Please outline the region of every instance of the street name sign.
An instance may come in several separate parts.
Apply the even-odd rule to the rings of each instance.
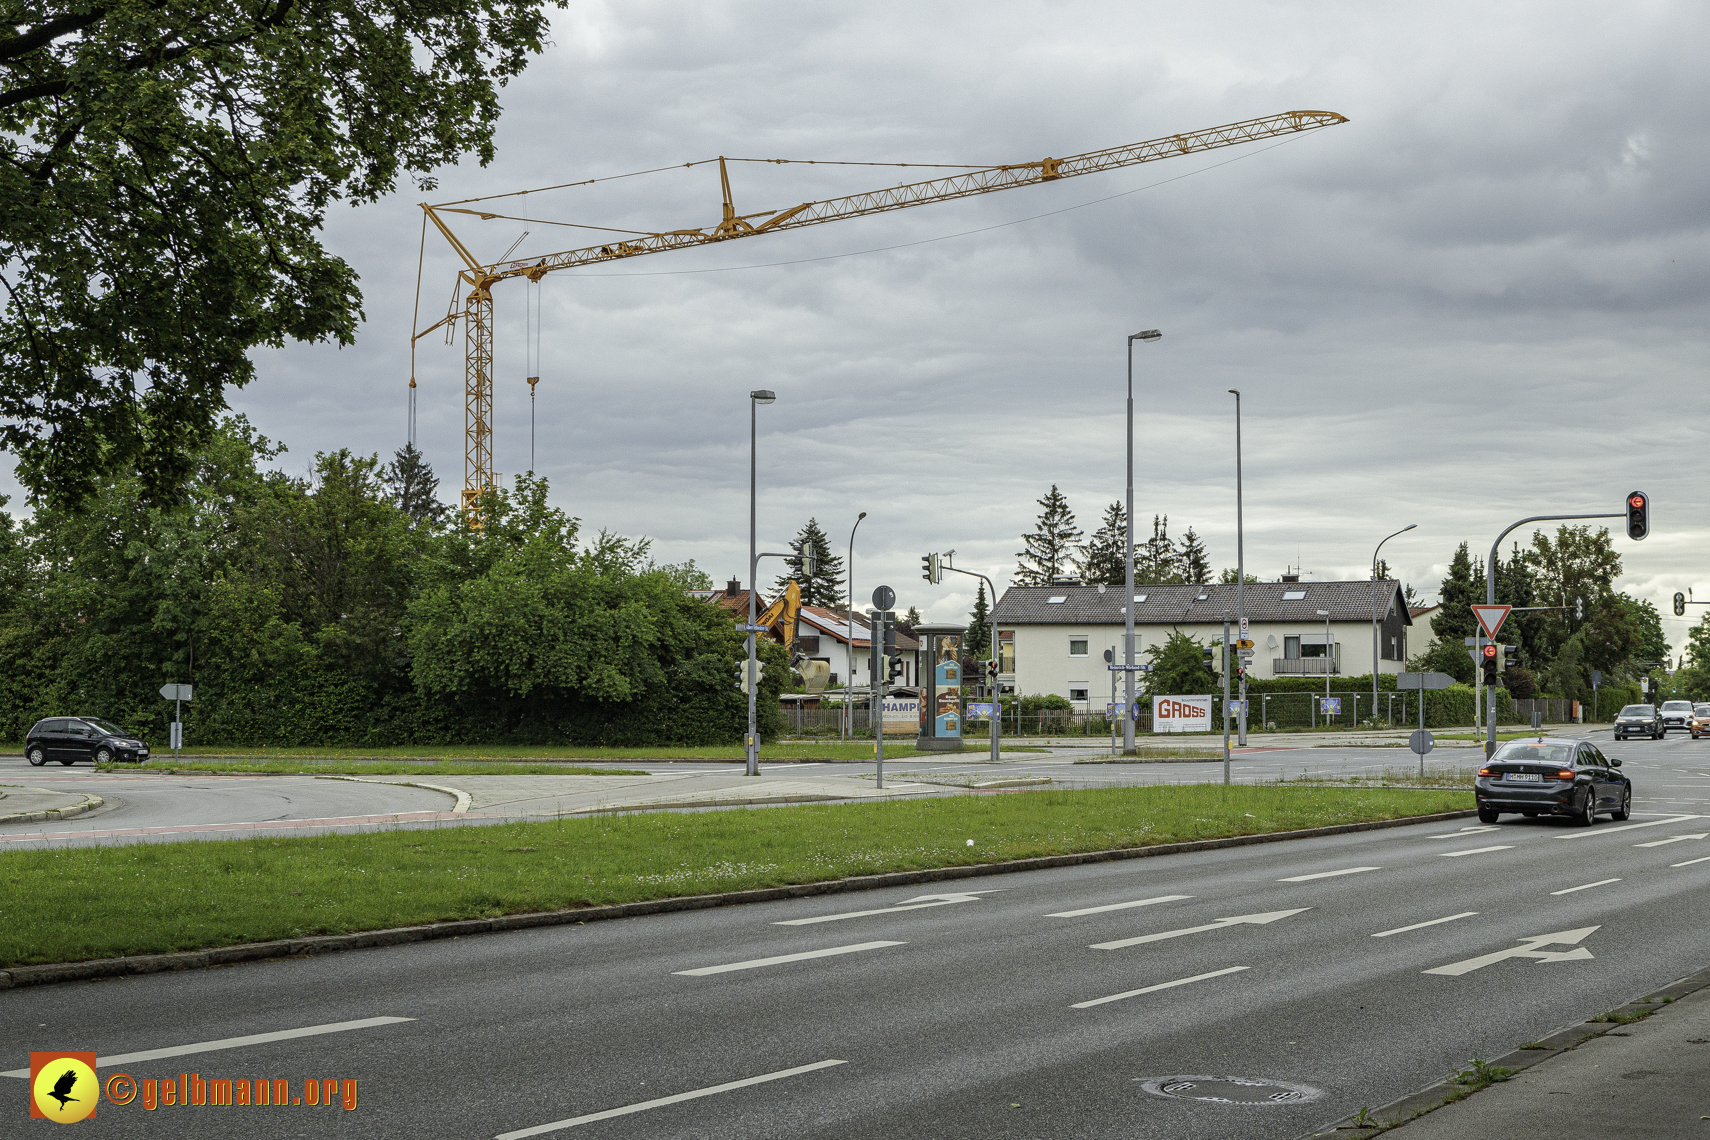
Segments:
[[[192,685],[169,683],[162,686],[159,691],[160,695],[163,699],[177,701],[190,701],[192,697]]]
[[[1107,671],[1122,671],[1149,672],[1153,667],[1149,664],[1143,664],[1139,663],[1131,665],[1120,663],[1107,665]]]
[[[1513,607],[1506,605],[1472,605],[1471,610],[1488,637],[1494,639]]]
[[[768,631],[770,627],[762,624],[755,624],[739,623],[734,626],[738,631],[759,633]]]
[[[1397,689],[1416,689],[1438,690],[1448,688],[1453,682],[1453,677],[1447,674],[1436,672],[1417,673],[1413,672],[1397,673]]]

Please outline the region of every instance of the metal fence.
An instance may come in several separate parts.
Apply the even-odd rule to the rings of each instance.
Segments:
[[[1539,712],[1543,724],[1572,723],[1572,701],[1566,699],[1550,698],[1512,700],[1514,720],[1519,723],[1529,725],[1533,714]]]

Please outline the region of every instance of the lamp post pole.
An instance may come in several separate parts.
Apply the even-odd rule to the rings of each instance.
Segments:
[[[1380,647],[1379,642],[1379,592],[1374,587],[1373,626],[1373,695],[1372,714],[1375,722],[1375,717],[1378,699],[1378,678]],[[1416,528],[1416,524],[1411,524],[1389,535],[1379,543],[1375,549],[1372,562],[1374,582],[1378,581],[1378,556],[1382,546],[1393,537]]]
[[[848,607],[846,613],[846,656],[845,695],[843,715],[840,719],[847,727],[847,739],[853,740],[853,694],[852,673],[855,661],[853,654],[853,614],[854,566],[853,545],[856,531],[861,521],[867,517],[866,511],[860,512],[851,531],[848,550]]]
[[[1134,672],[1135,659],[1134,604],[1135,574],[1134,547],[1134,443],[1132,378],[1133,370],[1133,345],[1136,340],[1152,342],[1161,338],[1160,330],[1152,329],[1132,334],[1127,339],[1126,463],[1126,496],[1125,589],[1123,610],[1125,617],[1124,663],[1125,673],[1124,752],[1130,754],[1134,752],[1135,695]]]
[[[756,625],[757,564],[758,560],[756,531],[757,455],[757,405],[774,403],[775,393],[768,390],[755,390],[750,392],[751,408],[750,521],[750,569],[748,599],[748,625]],[[746,776],[759,776],[757,725],[757,635],[751,628],[747,634],[747,690]]]
[[[1328,728],[1329,720],[1328,701],[1330,697],[1330,682],[1331,670],[1334,664],[1334,647],[1331,643],[1330,624],[1330,612],[1326,610],[1316,610],[1317,616],[1324,616],[1326,620],[1325,655],[1326,662],[1325,671],[1326,675],[1325,706],[1326,723]]]
[[[1247,626],[1244,609],[1244,539],[1242,481],[1241,396],[1240,390],[1230,389],[1236,400],[1237,517],[1238,564],[1237,569],[1237,600],[1238,640],[1247,640]],[[1236,659],[1241,662],[1238,700],[1239,714],[1238,745],[1245,748],[1247,744],[1247,682],[1245,659],[1238,650]],[[1227,707],[1224,714],[1227,720]]]

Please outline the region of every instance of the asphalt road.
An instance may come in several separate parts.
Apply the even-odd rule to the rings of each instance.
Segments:
[[[1491,1057],[1704,967],[1710,906],[1710,747],[1680,739],[1613,748],[1640,783],[1639,814],[1584,830],[1550,820],[1438,824],[891,890],[513,933],[291,961],[0,993],[1,1064],[26,1066],[30,1049],[91,1049],[107,1057],[373,1018],[412,1020],[101,1066],[143,1080],[197,1070],[205,1078],[274,1078],[355,1078],[359,1108],[100,1108],[103,1135],[197,1137],[376,1136],[494,1137],[577,1119],[549,1135],[743,1137],[1289,1138],[1418,1088],[1474,1057]],[[1260,1101],[1238,1104],[1190,1099],[1208,1092]],[[1206,1076],[1276,1083],[1209,1085]]]

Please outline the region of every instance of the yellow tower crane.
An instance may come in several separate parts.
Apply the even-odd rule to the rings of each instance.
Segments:
[[[493,286],[519,276],[537,283],[550,272],[825,223],[1062,179],[1322,128],[1346,122],[1345,116],[1329,111],[1299,110],[1067,157],[973,169],[951,176],[752,214],[736,214],[725,157],[718,158],[722,195],[722,218],[716,225],[654,232],[614,231],[625,233],[624,239],[518,261],[506,261],[515,246],[496,262],[484,263],[454,234],[443,215],[460,214],[491,220],[536,221],[469,206],[509,194],[434,205],[424,203],[423,245],[430,220],[465,265],[457,274],[460,289],[467,287],[459,313],[455,293],[445,316],[427,329],[412,331],[411,424],[413,434],[415,398],[414,346],[425,335],[463,319],[466,345],[464,511],[472,514],[483,490],[492,483],[493,329]]]

